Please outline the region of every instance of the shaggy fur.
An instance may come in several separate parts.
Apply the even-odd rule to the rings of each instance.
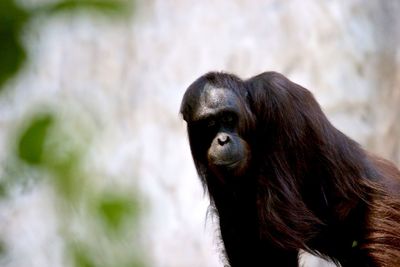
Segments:
[[[219,219],[221,235],[229,263],[232,267],[263,266],[298,266],[298,253],[299,249],[330,259],[344,267],[396,267],[400,266],[400,172],[392,163],[368,153],[355,142],[338,130],[330,123],[309,91],[275,72],[266,72],[247,80],[242,80],[233,75],[224,73],[209,73],[199,78],[188,88],[182,101],[181,112],[187,122],[189,139],[194,161],[200,177],[210,196],[211,204],[215,209]],[[244,169],[238,173],[217,173],[210,166],[207,155],[210,142],[204,138],[204,132],[196,126],[193,115],[200,107],[199,98],[206,85],[231,90],[240,104],[238,125],[236,134],[246,142],[246,147],[242,149],[251,156]]]

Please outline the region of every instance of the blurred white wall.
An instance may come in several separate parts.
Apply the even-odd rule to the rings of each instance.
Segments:
[[[43,28],[28,33],[27,38],[33,58],[21,75],[0,98],[0,149],[4,152],[17,121],[31,111],[33,107],[43,105],[63,106],[93,117],[96,130],[89,165],[93,170],[119,182],[137,185],[143,192],[148,205],[147,224],[141,237],[143,246],[148,253],[151,267],[183,267],[222,266],[219,256],[220,245],[212,221],[206,219],[208,200],[204,195],[193,165],[185,132],[185,126],[178,114],[181,98],[187,86],[200,75],[212,70],[224,70],[246,78],[268,70],[278,71],[312,91],[334,125],[369,149],[400,163],[400,130],[398,122],[400,115],[400,50],[399,3],[395,1],[319,1],[315,0],[291,1],[268,0],[264,1],[220,1],[144,0],[137,3],[134,17],[128,21],[111,22],[106,19],[64,16],[35,22]],[[37,188],[0,206],[0,232],[11,246],[11,256],[3,266],[12,267],[30,267],[64,266],[61,260],[61,248],[58,244],[56,221],[49,206],[46,188]],[[305,266],[326,266],[315,259],[309,259]]]

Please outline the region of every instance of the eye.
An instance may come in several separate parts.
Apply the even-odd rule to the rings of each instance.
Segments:
[[[233,120],[233,115],[232,117],[229,113],[228,115],[225,115],[222,119],[223,122],[225,123],[229,123],[233,122],[234,118]]]
[[[215,127],[217,123],[215,119],[209,119],[208,121],[207,119],[206,126],[207,128],[211,128]]]
[[[224,125],[233,126],[236,122],[236,115],[234,113],[228,112],[226,114],[225,112],[221,118],[221,120]]]

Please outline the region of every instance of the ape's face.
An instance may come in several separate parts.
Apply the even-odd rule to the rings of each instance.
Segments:
[[[194,159],[204,165],[218,176],[234,175],[237,176],[242,174],[247,168],[250,157],[249,148],[247,142],[242,139],[239,134],[239,128],[241,117],[240,111],[241,103],[238,96],[231,90],[224,88],[219,88],[206,84],[200,92],[190,93],[186,94],[182,103],[182,111],[184,118],[187,122],[192,152]]]

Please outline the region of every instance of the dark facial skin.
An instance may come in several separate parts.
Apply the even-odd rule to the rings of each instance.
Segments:
[[[201,152],[206,154],[205,157],[208,166],[216,175],[230,173],[228,174],[238,176],[244,172],[249,160],[248,145],[237,133],[239,122],[239,101],[234,92],[225,88],[218,88],[207,84],[199,94],[190,96],[184,100],[183,105],[197,104],[191,106],[192,114],[183,114],[192,135],[193,142],[200,143],[208,149]]]

